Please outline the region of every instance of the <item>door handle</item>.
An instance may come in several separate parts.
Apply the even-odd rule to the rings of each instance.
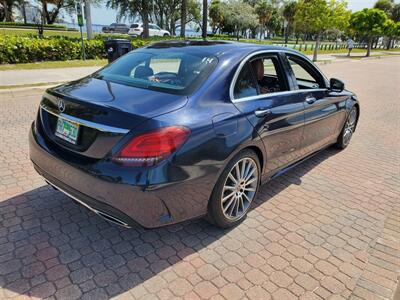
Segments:
[[[316,98],[311,96],[308,96],[308,98],[307,96],[305,100],[308,104],[312,104],[316,102]]]
[[[260,108],[256,110],[255,113],[256,117],[260,117],[258,118],[264,117],[272,112],[271,111],[270,109],[266,109]]]

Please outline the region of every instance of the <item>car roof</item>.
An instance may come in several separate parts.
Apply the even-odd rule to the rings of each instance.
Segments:
[[[159,49],[182,48],[186,48],[185,50],[189,52],[203,52],[208,55],[213,55],[219,57],[229,55],[229,53],[235,52],[237,54],[247,55],[258,51],[263,51],[274,50],[278,52],[289,52],[304,56],[299,52],[289,48],[285,47],[271,45],[239,42],[220,40],[171,40],[167,41],[156,42],[151,44],[144,48],[149,49]]]

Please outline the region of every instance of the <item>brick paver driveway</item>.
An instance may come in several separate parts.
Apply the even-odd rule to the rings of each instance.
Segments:
[[[239,227],[223,231],[212,227],[201,219],[156,230],[126,229],[111,225],[46,185],[33,170],[27,155],[27,134],[29,126],[35,115],[40,97],[31,93],[0,96],[0,298],[25,297],[68,299],[82,298],[99,299],[114,297],[126,298],[167,299],[175,297],[190,299],[204,298],[223,299],[289,299],[299,297],[312,299],[325,298],[335,295],[339,298],[392,298],[400,268],[400,141],[399,137],[400,107],[400,57],[332,63],[321,67],[327,75],[341,78],[358,94],[362,105],[359,126],[350,146],[343,153],[329,148],[302,165],[264,186],[248,218]]]

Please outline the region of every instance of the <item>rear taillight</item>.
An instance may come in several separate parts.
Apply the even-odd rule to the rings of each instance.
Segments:
[[[170,127],[167,127],[154,130],[135,137],[130,141],[113,157],[113,161],[126,165],[135,166],[152,166],[165,159],[179,148],[187,139],[191,132],[189,128],[183,127],[174,126]]]

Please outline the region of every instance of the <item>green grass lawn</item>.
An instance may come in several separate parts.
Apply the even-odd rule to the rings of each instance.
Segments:
[[[38,31],[34,29],[30,29],[22,28],[21,29],[17,28],[0,28],[0,34],[3,35],[20,35],[22,36],[31,34],[36,35],[38,34]],[[44,29],[44,36],[61,36],[76,37],[80,37],[80,32],[76,31],[68,31],[48,30]],[[86,36],[85,32],[84,35]]]

